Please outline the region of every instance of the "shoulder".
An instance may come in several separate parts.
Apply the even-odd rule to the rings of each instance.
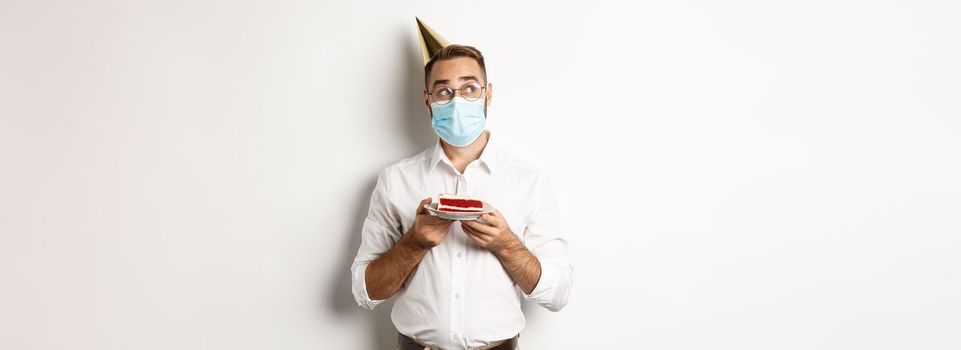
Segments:
[[[378,183],[388,187],[391,182],[411,176],[419,176],[424,169],[431,156],[431,147],[415,154],[393,162],[382,168],[378,174]]]
[[[517,175],[522,175],[536,177],[546,176],[547,172],[542,168],[530,162],[526,159],[511,152],[504,150],[499,150],[498,159],[499,165],[503,168]]]

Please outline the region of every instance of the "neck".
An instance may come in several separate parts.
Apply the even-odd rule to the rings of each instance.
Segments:
[[[468,145],[463,147],[456,147],[448,144],[441,139],[441,144],[442,148],[448,159],[455,164],[467,164],[474,160],[478,159],[489,141],[489,131],[485,130],[475,141]]]

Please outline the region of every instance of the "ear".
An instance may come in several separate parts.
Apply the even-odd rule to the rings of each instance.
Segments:
[[[487,93],[486,99],[486,103],[485,107],[490,105],[492,101],[493,93],[493,85],[489,82],[486,89],[486,95]]]
[[[429,99],[429,95],[426,89],[422,92],[423,96],[425,109],[430,119],[431,117],[432,119],[431,112]]]

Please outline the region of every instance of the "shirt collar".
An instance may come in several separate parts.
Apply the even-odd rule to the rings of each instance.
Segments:
[[[499,150],[494,143],[494,139],[491,132],[485,130],[488,134],[488,141],[479,158],[480,162],[487,167],[489,173],[493,174],[496,164]],[[431,157],[428,164],[428,174],[436,167],[438,163],[443,162],[452,166],[451,162],[444,152],[441,144],[442,140],[438,139],[431,152]]]

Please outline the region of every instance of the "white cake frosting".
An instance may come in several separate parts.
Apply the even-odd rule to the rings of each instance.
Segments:
[[[439,196],[440,198],[453,199],[475,200],[482,200],[476,197],[466,196],[465,196],[446,194],[440,194]]]

